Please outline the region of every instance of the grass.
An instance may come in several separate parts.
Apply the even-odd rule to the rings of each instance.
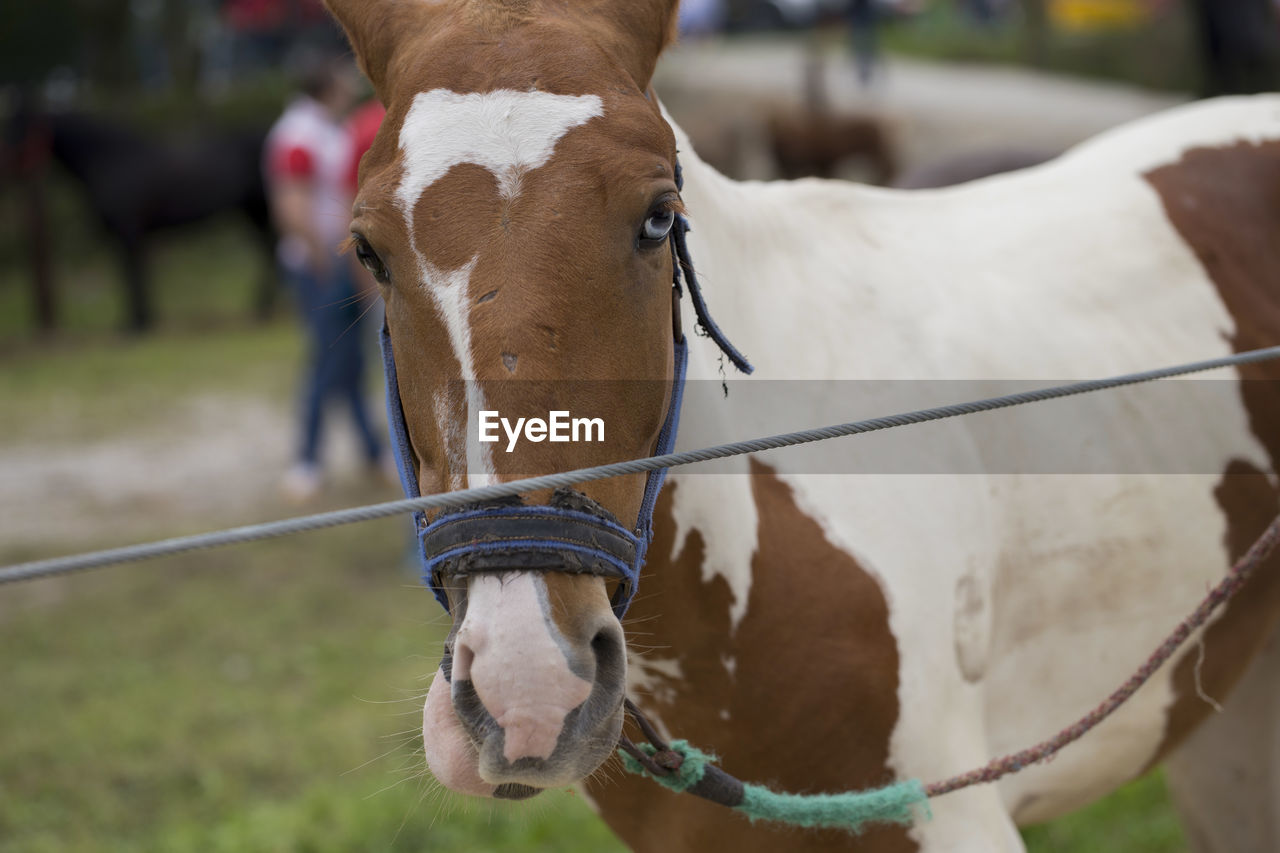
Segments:
[[[1084,809],[1052,822],[1025,830],[1023,836],[1029,853],[1085,853],[1089,851],[1124,853],[1181,853],[1188,849],[1180,824],[1170,804],[1162,775],[1157,771],[1131,783]]]
[[[605,850],[615,847],[603,825],[572,795],[552,793],[546,803],[465,805],[443,795],[421,776],[420,699],[443,636],[443,616],[400,565],[406,529],[395,521],[67,578],[4,592],[0,620],[5,688],[0,693],[0,851],[128,851]]]
[[[392,521],[51,581],[3,592],[0,626],[5,688],[0,694],[0,852],[79,851],[504,851],[605,851],[622,849],[578,798],[558,791],[527,804],[474,804],[446,796],[421,776],[421,750],[417,742],[423,677],[433,670],[446,626],[434,603],[401,565],[406,530]],[[1025,833],[1032,853],[1091,851],[1162,853],[1186,849],[1158,777],[1150,777],[1077,814]]]

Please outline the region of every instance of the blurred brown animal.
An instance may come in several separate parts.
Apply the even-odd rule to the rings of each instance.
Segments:
[[[889,184],[894,177],[897,167],[890,140],[880,120],[870,115],[837,114],[832,111],[825,84],[825,64],[821,55],[815,51],[807,59],[805,71],[805,107],[800,113],[779,113],[770,117],[767,124],[770,148],[780,176],[786,180],[810,176],[829,178],[836,176],[838,167],[855,158],[865,161],[870,168],[870,183]]]

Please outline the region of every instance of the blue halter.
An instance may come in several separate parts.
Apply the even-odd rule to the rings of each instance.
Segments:
[[[658,495],[666,477],[666,468],[649,472],[636,524],[630,530],[604,508],[581,493],[565,489],[555,491],[548,506],[525,506],[519,498],[495,504],[477,505],[445,513],[428,525],[424,512],[413,513],[424,581],[447,612],[449,605],[443,581],[448,576],[462,576],[479,572],[550,571],[590,574],[619,580],[612,602],[613,612],[621,620],[635,595],[647,548],[653,537],[652,518]],[[687,247],[688,220],[677,214],[671,230],[674,372],[671,400],[654,451],[656,456],[671,452],[675,444],[687,367],[687,344],[681,328],[679,302],[683,292],[682,279],[687,283],[701,332],[712,339],[738,370],[750,374],[753,368],[709,316]],[[390,335],[384,318],[380,339],[386,383],[388,420],[400,480],[407,498],[420,497],[406,421],[400,398]],[[682,189],[682,172],[676,163],[677,188]]]

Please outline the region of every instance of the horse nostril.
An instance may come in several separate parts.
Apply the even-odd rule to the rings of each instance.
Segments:
[[[460,642],[455,644],[453,653],[450,680],[470,680],[471,676],[470,672],[474,661],[474,653],[470,647]]]
[[[612,626],[607,626],[597,631],[590,643],[591,650],[595,658],[598,672],[609,672],[619,668],[623,660],[623,643],[620,630]]]
[[[606,628],[598,631],[592,639],[590,645],[593,652],[597,658],[611,655],[615,653],[617,649],[618,643],[613,631]]]

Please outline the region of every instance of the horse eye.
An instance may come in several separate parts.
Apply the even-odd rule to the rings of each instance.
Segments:
[[[377,254],[363,237],[359,235],[353,235],[356,256],[361,265],[372,274],[377,282],[384,284],[389,282],[389,273],[382,261]]]
[[[655,244],[664,240],[668,235],[674,223],[675,213],[669,208],[663,207],[651,211],[644,224],[641,235],[642,243]]]

